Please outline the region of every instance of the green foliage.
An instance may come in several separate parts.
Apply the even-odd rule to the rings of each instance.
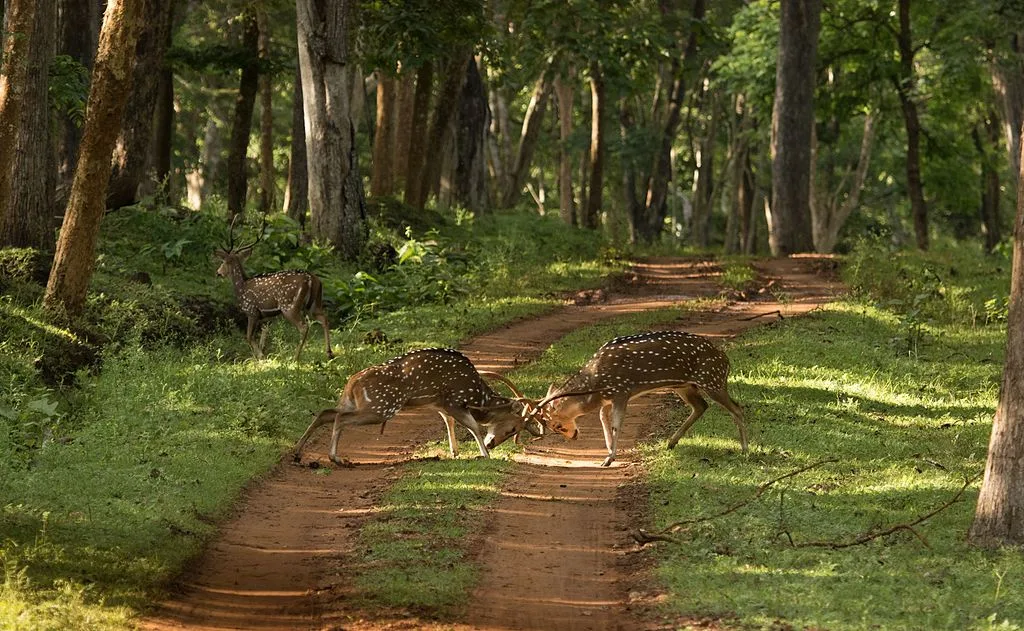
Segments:
[[[49,73],[48,94],[51,106],[54,111],[66,117],[79,127],[83,126],[90,79],[88,69],[69,55],[56,55],[51,64]]]
[[[731,261],[724,263],[719,281],[724,287],[735,290],[740,291],[746,288],[746,286],[756,278],[756,272],[748,263],[737,261]]]

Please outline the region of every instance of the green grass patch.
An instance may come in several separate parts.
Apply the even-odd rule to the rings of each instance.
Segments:
[[[934,327],[914,357],[898,351],[890,343],[900,327],[899,317],[875,308],[845,302],[802,318],[750,331],[730,345],[732,395],[744,406],[751,432],[751,454],[740,456],[731,435],[721,438],[729,416],[715,405],[671,453],[660,440],[643,448],[652,494],[651,508],[655,527],[717,513],[754,495],[757,485],[824,458],[839,459],[775,485],[761,497],[730,515],[690,526],[677,533],[681,544],[659,543],[659,578],[670,591],[669,610],[685,616],[718,616],[741,628],[950,629],[1019,628],[1024,622],[1024,591],[1010,587],[1024,579],[1024,560],[1018,550],[981,551],[964,543],[977,495],[976,483],[961,501],[916,528],[929,547],[907,531],[847,549],[795,548],[788,542],[845,541],[861,533],[911,521],[948,501],[968,478],[982,472],[998,392],[1005,332],[997,327]],[[665,435],[686,417],[686,406],[677,406],[663,431]]]

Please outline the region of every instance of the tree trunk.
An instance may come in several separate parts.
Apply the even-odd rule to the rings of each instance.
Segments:
[[[470,51],[456,51],[444,69],[444,78],[437,97],[427,139],[427,146],[432,151],[442,152],[444,145],[444,141],[451,122],[458,109],[459,99],[466,76],[466,69],[470,56]],[[429,193],[436,190],[440,176],[442,160],[438,159],[424,161],[422,169],[419,196],[411,205],[418,209],[423,209]]]
[[[710,219],[714,193],[714,156],[716,148],[716,140],[719,115],[718,96],[714,93],[705,95],[710,110],[706,132],[699,142],[699,150],[697,154],[698,162],[693,185],[693,200],[692,233],[695,245],[700,248],[707,248],[710,238]]]
[[[587,203],[581,218],[582,227],[593,229],[598,228],[598,220],[603,207],[603,175],[605,150],[604,117],[605,107],[605,84],[601,69],[596,62],[591,64],[590,73],[591,99],[590,185]]]
[[[164,67],[160,73],[156,101],[154,119],[154,128],[150,161],[151,161],[158,182],[169,190],[171,185],[170,179],[174,134],[174,123],[175,119],[174,104],[173,73],[170,68]]]
[[[265,70],[258,75],[258,90],[260,105],[260,186],[259,209],[262,214],[268,213],[275,207],[276,187],[275,183],[273,127],[272,78],[271,74]],[[265,7],[257,4],[256,12],[258,32],[258,53],[260,61],[266,64],[270,59],[270,34]]]
[[[7,209],[0,213],[0,245],[37,248],[49,251],[53,246],[54,212],[53,197],[56,169],[55,156],[51,143],[50,109],[48,105],[48,74],[44,72],[28,72],[23,85],[23,102],[17,124],[17,134],[13,142],[14,156],[8,194],[0,201]],[[36,0],[33,16],[34,25],[28,37],[27,68],[49,68],[54,53],[56,17],[56,0]]]
[[[82,311],[95,262],[95,249],[112,167],[111,158],[130,89],[135,47],[143,21],[143,0],[108,0],[90,90],[80,155],[43,302],[49,309],[63,307],[70,316],[77,316]]]
[[[696,25],[703,21],[705,13],[705,0],[695,0],[692,11],[692,24],[685,48],[681,58],[673,58],[671,64],[672,85],[670,89],[665,120],[660,137],[660,142],[648,180],[646,195],[643,208],[643,216],[634,220],[639,229],[639,235],[644,240],[650,242],[660,233],[667,211],[667,199],[668,187],[671,176],[671,152],[679,125],[682,105],[685,95],[686,74],[689,68],[694,62],[697,50],[699,31]]]
[[[69,56],[91,72],[95,54],[96,44],[93,29],[85,25],[91,25],[100,7],[94,0],[60,0],[58,4],[58,53]],[[65,199],[73,177],[81,136],[81,121],[76,121],[67,116],[61,116],[60,127],[58,134],[58,177],[59,199]]]
[[[207,107],[207,116],[204,127],[202,148],[196,164],[193,170],[186,174],[187,202],[191,208],[198,210],[211,192],[220,168],[221,158],[221,150],[223,141],[221,121],[226,117],[227,105],[215,97]]]
[[[393,195],[395,183],[393,164],[394,132],[394,123],[396,88],[396,79],[378,70],[376,109],[376,120],[374,140],[370,189],[373,196],[377,197]]]
[[[30,44],[35,27],[35,13],[38,4],[33,0],[10,0],[6,10],[4,30],[9,34],[4,38],[3,59],[0,77],[0,245],[11,245],[8,235],[17,231],[16,227],[20,222],[18,211],[11,202],[12,180],[17,157],[16,146],[18,142],[23,109],[39,108],[41,104],[29,100],[28,81],[31,49]]]
[[[731,111],[729,118],[729,129],[730,137],[727,163],[728,167],[723,202],[727,216],[724,250],[729,254],[741,252],[744,239],[743,232],[749,221],[750,192],[746,187],[748,180],[746,176],[749,165],[749,149],[752,126],[752,117],[744,94],[740,93],[733,96]]]
[[[143,29],[139,36],[135,51],[135,61],[132,71],[132,85],[128,103],[125,109],[125,118],[119,126],[120,132],[115,149],[111,179],[107,192],[107,208],[116,208],[133,204],[138,200],[138,188],[146,176],[152,138],[152,128],[159,82],[165,53],[168,46],[173,12],[173,2],[169,0],[144,0],[144,16]]]
[[[300,0],[297,4],[298,48],[302,79],[307,151],[310,221],[312,235],[334,245],[343,258],[350,261],[356,260],[361,253],[367,236],[365,204],[357,160],[355,131],[350,102],[355,82],[362,80],[350,57],[350,32],[353,28],[354,4],[348,1],[324,0]]]
[[[248,189],[247,151],[251,134],[252,121],[259,79],[258,56],[258,45],[259,31],[255,15],[248,11],[243,18],[245,22],[242,49],[248,53],[248,58],[242,67],[238,93],[235,102],[235,107],[227,160],[227,206],[229,219],[235,215],[244,212]]]
[[[538,143],[551,85],[551,67],[547,66],[536,82],[525,114],[521,133],[513,167],[509,175],[509,182],[503,198],[503,207],[512,207],[521,197],[534,152]]]
[[[1013,33],[1010,38],[1010,53],[1008,59],[992,61],[991,72],[992,83],[998,97],[1001,110],[1007,152],[1012,173],[1017,174],[1020,169],[1021,130],[1024,123],[1024,67],[1022,67],[1021,34]]]
[[[502,205],[505,193],[509,188],[510,169],[512,160],[510,123],[506,96],[503,90],[499,88],[490,88],[488,95],[488,102],[492,117],[488,142],[488,160],[491,177],[494,184],[493,189],[495,193],[495,205]]]
[[[980,186],[981,190],[980,216],[985,252],[990,254],[1001,240],[1000,211],[1000,182],[996,159],[994,153],[999,150],[999,126],[992,112],[980,126],[984,126],[983,133],[976,126],[972,131],[972,137],[979,155],[981,166]]]
[[[622,177],[623,197],[626,209],[626,214],[629,232],[628,239],[630,244],[636,244],[640,236],[640,227],[636,224],[643,219],[643,207],[637,194],[637,167],[632,160],[624,160],[622,167]],[[633,112],[627,98],[620,98],[619,107],[620,141],[625,146],[634,127]]]
[[[462,90],[456,135],[456,160],[453,191],[455,201],[474,213],[482,213],[487,210],[488,204],[486,155],[486,139],[489,117],[486,91],[475,59],[470,58],[466,71],[466,78]]]
[[[306,152],[306,141],[304,129],[304,116],[301,73],[297,66],[295,75],[293,95],[292,137],[290,147],[290,155],[288,177],[285,194],[284,209],[286,214],[301,226],[305,227],[306,213],[308,205],[307,167]]]
[[[393,134],[391,155],[394,172],[394,187],[405,183],[412,129],[416,76],[410,68],[402,68],[397,78],[396,95],[394,106],[394,112],[395,122]]]
[[[814,93],[817,44],[820,27],[821,0],[782,0],[776,86],[771,128],[772,194],[769,239],[772,254],[776,256],[813,250],[810,208],[811,135],[814,122]]]
[[[848,173],[841,178],[835,190],[831,191],[826,187],[819,187],[816,165],[816,139],[812,141],[811,201],[812,221],[812,228],[815,250],[820,253],[832,253],[842,227],[859,204],[859,198],[866,180],[874,141],[877,115],[874,110],[865,115],[860,150],[857,163],[849,168]],[[844,183],[850,181],[849,190],[845,191]]]
[[[987,546],[1024,544],[1024,195],[1018,195],[1014,228],[1014,244],[1008,313],[1006,354],[999,400],[993,423],[984,478],[979,494],[974,521],[970,529],[969,538],[973,544]],[[1018,172],[1018,190],[1024,190],[1024,169]]]
[[[572,133],[572,124],[574,92],[571,77],[575,74],[570,67],[564,79],[561,74],[555,77],[554,86],[557,102],[559,121],[559,167],[558,178],[560,218],[568,225],[576,225],[576,215],[573,196],[572,171],[572,164],[571,153],[568,146],[569,139]]]
[[[898,39],[900,75],[895,81],[903,115],[907,137],[906,171],[908,191],[917,247],[922,250],[927,250],[929,245],[928,224],[928,209],[924,199],[920,165],[920,144],[921,128],[916,100],[916,79],[914,71],[914,57],[915,53],[912,43],[910,16],[910,0],[898,0],[899,25]]]
[[[411,124],[409,131],[409,146],[405,174],[406,183],[404,197],[405,203],[411,206],[422,207],[417,205],[418,199],[425,198],[426,193],[421,191],[423,166],[426,160],[428,123],[429,117],[429,105],[433,82],[434,67],[432,61],[428,60],[417,70],[415,90],[413,96],[413,102]]]

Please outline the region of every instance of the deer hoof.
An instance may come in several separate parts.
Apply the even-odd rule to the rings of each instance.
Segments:
[[[614,456],[608,456],[603,462],[601,465],[603,467],[609,467],[614,460]]]

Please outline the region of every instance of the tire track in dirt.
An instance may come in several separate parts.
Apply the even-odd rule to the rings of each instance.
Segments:
[[[362,611],[353,607],[346,559],[355,554],[355,533],[420,444],[445,435],[436,413],[401,413],[381,436],[376,426],[347,429],[339,446],[341,454],[359,465],[322,475],[315,470],[284,462],[248,489],[205,552],[175,584],[169,596],[140,626],[144,629],[380,629],[395,628],[528,629],[638,629],[648,625],[630,602],[630,592],[643,588],[643,564],[634,562],[623,532],[643,514],[634,490],[641,473],[631,459],[631,450],[643,428],[657,422],[653,411],[660,399],[651,396],[631,404],[620,441],[620,458],[611,469],[597,467],[605,450],[597,419],[584,418],[581,440],[569,443],[550,437],[527,448],[497,503],[488,509],[482,537],[470,544],[483,577],[470,606],[462,620],[442,625],[403,615]],[[550,344],[576,328],[628,313],[673,306],[698,297],[719,295],[713,264],[692,259],[659,258],[637,262],[627,289],[600,305],[572,306],[474,338],[461,348],[480,369],[502,372],[537,358]],[[787,300],[733,303],[718,312],[683,312],[678,328],[713,336],[732,336],[771,317],[759,317],[776,311],[787,316],[807,312],[834,295],[836,288],[813,269],[819,258],[769,260],[758,265],[764,281]],[[311,441],[306,456],[326,464],[326,431]]]

